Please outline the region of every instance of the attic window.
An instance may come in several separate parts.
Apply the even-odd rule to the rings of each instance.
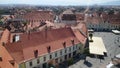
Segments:
[[[51,47],[49,46],[47,48],[49,54],[51,50]]]
[[[2,57],[0,55],[0,61],[2,61]]]
[[[5,44],[6,43],[2,42],[2,45],[5,46]]]
[[[66,42],[63,42],[63,45],[65,49],[66,47]]]
[[[72,44],[74,44],[74,40],[71,40]]]
[[[39,57],[38,56],[38,50],[35,50],[34,53],[35,58]]]
[[[10,60],[9,62],[14,66],[15,63],[14,60]]]

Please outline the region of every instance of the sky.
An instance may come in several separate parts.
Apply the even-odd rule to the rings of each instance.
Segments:
[[[99,4],[97,5],[102,4],[106,4],[108,3],[113,4],[111,3],[115,4],[118,4],[118,1],[120,5],[120,0],[0,0],[0,4],[25,4],[38,5],[90,5]]]

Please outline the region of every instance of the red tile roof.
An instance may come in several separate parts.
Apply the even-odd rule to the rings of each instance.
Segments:
[[[85,45],[87,38],[82,34],[83,33],[78,30],[74,30],[75,36],[76,34],[77,39],[79,39],[82,44]]]
[[[8,43],[10,39],[10,33],[8,29],[5,29],[2,34],[1,41],[1,42]]]
[[[103,12],[99,15],[99,13],[94,13],[90,15],[92,16],[87,16],[87,22],[89,23],[98,24],[104,22],[109,21],[110,24],[116,24],[120,25],[120,13],[114,14],[110,14]]]
[[[2,35],[2,37],[0,41],[0,57],[2,57],[2,61],[0,61],[0,68],[16,68],[16,63],[15,66],[12,66],[10,62],[8,61],[12,60],[13,60],[13,59],[10,54],[6,49],[3,44],[3,41],[6,46],[6,43],[9,43],[10,38],[9,40],[10,32],[6,29],[5,29]]]
[[[88,31],[85,23],[83,22],[84,23],[79,23],[77,27],[79,27],[81,32],[85,35],[83,36],[86,36],[87,38]]]
[[[53,13],[50,11],[34,11],[32,12],[26,13],[23,17],[23,19],[25,19],[29,21],[34,21],[32,22],[37,21],[44,21],[49,20],[53,21],[54,17]]]
[[[24,19],[28,22],[29,22],[28,27],[29,28],[34,28],[39,26],[40,25],[42,24],[40,23],[47,21],[54,22],[54,15],[52,11],[34,11],[27,13],[21,17]]]
[[[108,22],[112,24],[116,24],[120,25],[120,13],[115,14],[111,14],[103,13],[102,12],[101,17],[103,20],[104,21],[110,21]]]
[[[88,35],[87,36],[88,32],[88,31],[85,23],[83,22],[79,22],[81,23],[77,24],[77,26],[71,28],[74,29],[78,29],[86,38]]]
[[[84,20],[84,14],[82,13],[76,13],[76,16],[77,20]]]
[[[87,16],[86,21],[88,23],[98,24],[102,22],[102,19],[99,17],[101,16],[99,16],[95,13],[96,14],[91,14],[91,16]]]
[[[34,58],[34,50],[38,50],[38,55],[40,56],[48,53],[47,48],[49,45],[51,48],[52,53],[54,51],[58,51],[56,50],[62,49],[64,48],[62,43],[65,42],[66,42],[66,46],[68,47],[74,45],[71,42],[72,38],[75,42],[75,44],[77,44],[85,40],[81,40],[82,37],[83,39],[82,35],[78,35],[81,33],[75,32],[76,33],[75,35],[71,28],[61,28],[59,29],[55,29],[46,31],[36,32],[28,34],[21,34],[20,37],[20,41],[12,43],[8,43],[5,47],[6,47],[8,51],[12,56],[15,60],[15,61],[19,63],[24,61],[29,60],[33,58]]]

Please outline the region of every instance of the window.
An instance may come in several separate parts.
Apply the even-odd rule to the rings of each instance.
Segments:
[[[49,54],[51,50],[51,47],[49,46],[47,48]]]
[[[73,51],[75,49],[74,45],[73,47]]]
[[[55,59],[55,62],[58,63],[58,59],[59,58]]]
[[[55,54],[55,57],[57,57],[57,51]]]
[[[37,58],[37,64],[41,63],[40,62],[39,58],[38,60]]]
[[[71,58],[71,53],[69,53],[69,58]]]
[[[60,59],[60,62],[62,62],[62,59]]]
[[[14,66],[15,63],[14,60],[10,60],[9,62]]]
[[[2,57],[0,55],[0,61],[2,61]]]
[[[38,56],[38,50],[34,50],[34,55],[36,59]]]
[[[77,46],[76,44],[76,48],[77,50]]]
[[[65,49],[65,53],[67,53],[67,49]]]
[[[62,55],[62,49],[60,52],[60,55]]]
[[[66,42],[63,42],[63,47],[66,48]]]
[[[44,55],[44,61],[46,61],[46,57]]]
[[[32,66],[32,62],[33,61],[29,62],[29,65]]]
[[[74,40],[71,40],[71,41],[74,46]]]
[[[82,47],[79,47],[79,51],[81,48]]]
[[[65,60],[67,60],[67,55],[65,55]]]
[[[76,51],[74,51],[73,54],[74,57],[76,55]]]
[[[50,55],[50,59],[52,59],[52,55]]]
[[[69,48],[69,51],[71,51],[71,48]]]

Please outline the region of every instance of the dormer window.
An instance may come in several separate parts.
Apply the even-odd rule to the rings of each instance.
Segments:
[[[66,48],[66,42],[63,42],[63,47]]]
[[[47,48],[49,54],[51,50],[51,47],[49,46]]]
[[[2,45],[5,46],[5,44],[6,43],[2,42]]]
[[[2,61],[2,57],[0,55],[0,61]]]
[[[18,42],[20,40],[20,36],[18,35],[14,35],[13,38],[13,42]]]
[[[71,41],[74,46],[74,40],[71,40]]]
[[[34,53],[35,58],[39,57],[38,56],[38,50],[35,50]]]
[[[10,60],[9,62],[14,66],[15,62],[14,60]]]

